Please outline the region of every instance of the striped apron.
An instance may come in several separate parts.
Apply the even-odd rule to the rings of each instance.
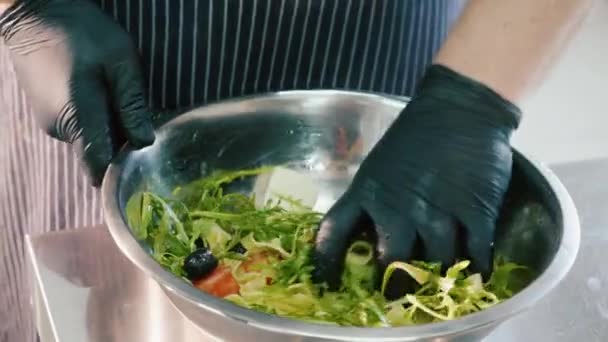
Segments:
[[[458,11],[446,0],[141,0],[96,0],[104,11],[115,18],[132,36],[141,53],[149,89],[150,102],[155,108],[164,109],[203,104],[241,95],[279,90],[328,88],[372,91],[411,96],[416,83],[441,43],[449,27],[449,15]],[[16,82],[6,48],[0,41],[0,342],[36,340],[31,313],[29,285],[26,280],[23,235],[95,225],[103,222],[98,190],[89,186],[69,146],[48,137],[37,127],[26,98]]]

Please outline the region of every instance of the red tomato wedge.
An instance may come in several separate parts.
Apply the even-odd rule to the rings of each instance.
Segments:
[[[223,298],[234,294],[238,294],[240,289],[239,285],[233,276],[230,268],[224,265],[219,265],[208,275],[200,279],[193,281],[193,285],[199,289],[207,293],[217,297]],[[261,252],[253,254],[246,260],[241,263],[240,268],[246,272],[260,272],[259,265],[267,264],[270,262],[268,253]],[[267,277],[266,280],[266,284],[271,284],[273,278]]]
[[[229,267],[221,265],[214,269],[211,273],[203,278],[193,281],[193,285],[199,289],[212,295],[218,297],[223,298],[234,294],[238,294],[239,290],[239,286],[233,276]]]

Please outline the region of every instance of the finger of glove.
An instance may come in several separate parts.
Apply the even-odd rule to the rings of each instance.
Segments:
[[[313,257],[315,269],[313,273],[313,279],[317,282],[326,282],[332,290],[339,287],[344,263],[345,254],[352,235],[359,229],[365,220],[365,215],[356,202],[352,201],[347,193],[332,207],[320,222],[315,238],[315,245],[313,253]]]
[[[463,223],[466,234],[466,252],[471,261],[471,269],[476,272],[482,273],[482,275],[487,276],[492,272],[493,243],[495,230],[495,220],[491,218],[482,215],[478,215],[468,219]]]
[[[145,97],[144,85],[141,66],[135,48],[130,44],[124,44],[126,48],[120,49],[122,55],[111,58],[111,61],[106,63],[105,72],[115,110],[119,113],[121,125],[130,143],[136,147],[144,147],[153,143],[155,138],[152,116]]]
[[[377,241],[378,263],[380,267],[380,274],[384,274],[387,267],[395,261],[408,262],[412,256],[417,238],[415,225],[406,218],[388,218],[380,219],[372,217],[374,222],[377,235]],[[409,276],[404,272],[397,270],[391,276],[384,292],[386,298],[391,299],[399,298],[407,291],[413,289],[413,283]],[[380,277],[378,281],[384,281]]]
[[[78,132],[74,138],[73,143],[74,148],[89,176],[91,182],[95,187],[100,185],[104,174],[113,156],[114,148],[112,133],[112,108],[107,99],[107,93],[102,81],[92,76],[90,77],[74,77],[72,89],[72,105],[75,117],[77,118]]]
[[[451,216],[420,199],[420,208],[411,216],[413,223],[417,229],[418,235],[421,238],[424,252],[424,260],[431,262],[441,262],[444,267],[448,267],[453,264],[457,254],[458,240],[457,238],[459,229],[457,221]]]

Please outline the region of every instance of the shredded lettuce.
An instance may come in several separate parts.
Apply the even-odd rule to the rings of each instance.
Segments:
[[[384,291],[387,281],[395,270],[400,269],[412,277],[420,286],[419,290],[412,294],[407,294],[405,298],[388,304],[392,311],[390,316],[391,324],[396,325],[405,325],[415,323],[414,316],[419,320],[426,322],[451,320],[467,314],[479,311],[499,303],[500,299],[484,285],[480,274],[468,274],[466,270],[470,263],[469,261],[461,261],[449,268],[444,275],[426,270],[404,262],[395,262],[388,266],[383,279],[382,291]]]
[[[524,267],[498,258],[491,276],[485,284],[480,274],[471,273],[468,269],[469,261],[460,261],[442,273],[440,263],[415,261],[391,263],[381,276],[382,282],[381,290],[376,290],[377,271],[374,254],[374,246],[364,241],[355,241],[347,250],[341,288],[337,291],[330,291],[324,286],[312,282],[313,263],[311,257],[315,231],[322,215],[301,204],[298,200],[282,196],[257,208],[254,196],[237,193],[224,193],[226,185],[268,171],[270,167],[232,172],[219,172],[174,190],[172,198],[163,198],[150,192],[137,193],[127,202],[126,217],[135,237],[150,248],[152,256],[164,267],[176,275],[185,279],[183,264],[186,257],[198,248],[201,240],[219,260],[221,264],[229,266],[239,286],[239,293],[224,298],[238,305],[255,310],[315,323],[348,326],[383,327],[420,324],[454,319],[493,306],[510,297],[525,285],[522,276],[528,270]],[[417,284],[416,290],[395,301],[387,301],[384,296],[387,283],[394,272],[406,272]],[[242,265],[262,252],[267,262],[243,270]],[[240,243],[247,251],[244,255],[234,252],[233,248]]]

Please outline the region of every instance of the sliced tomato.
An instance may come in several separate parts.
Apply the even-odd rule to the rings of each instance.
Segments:
[[[200,279],[193,281],[193,285],[199,289],[212,295],[218,297],[223,298],[234,294],[238,294],[239,290],[239,286],[232,274],[230,268],[224,265],[220,265],[213,270],[210,274]]]
[[[218,265],[211,273],[204,277],[197,280],[193,281],[193,285],[199,289],[214,296],[222,298],[239,293],[240,288],[238,283],[232,274],[231,269],[224,265]],[[267,252],[261,252],[250,255],[248,259],[242,262],[240,268],[247,273],[252,272],[260,272],[260,266],[270,263],[272,258]],[[266,284],[272,284],[272,277],[266,277]]]

